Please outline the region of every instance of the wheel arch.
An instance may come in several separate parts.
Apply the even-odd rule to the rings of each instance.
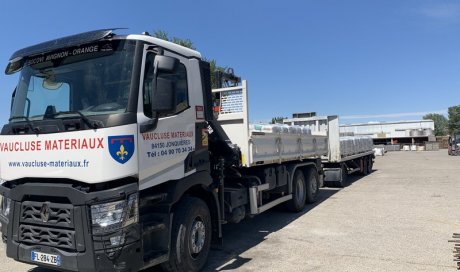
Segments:
[[[213,231],[213,237],[217,238],[222,238],[221,221],[221,216],[218,197],[216,189],[213,189],[212,183],[212,179],[208,172],[198,174],[200,173],[192,174],[188,181],[184,179],[177,182],[171,192],[171,203],[170,210],[173,214],[178,203],[185,197],[193,197],[198,198],[204,201],[208,207],[211,215],[211,219]]]

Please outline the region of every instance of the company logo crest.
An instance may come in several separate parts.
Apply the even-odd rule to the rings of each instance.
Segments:
[[[133,154],[135,149],[134,140],[134,135],[122,135],[118,136],[109,136],[108,139],[109,152],[113,159],[119,163],[123,164],[130,160]]]

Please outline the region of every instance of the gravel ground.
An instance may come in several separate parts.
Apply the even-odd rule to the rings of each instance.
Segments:
[[[307,207],[303,212],[295,214],[285,212],[280,207],[235,225],[224,226],[224,245],[222,249],[211,252],[205,271],[415,271],[455,271],[455,264],[452,260],[453,244],[447,242],[453,233],[460,231],[460,157],[448,157],[446,149],[438,152],[393,152],[376,158],[373,173],[365,177],[353,177],[354,182],[345,189],[322,188],[320,201]],[[0,271],[48,271],[17,263],[5,257],[4,247],[0,242]],[[157,267],[149,271],[161,271]]]

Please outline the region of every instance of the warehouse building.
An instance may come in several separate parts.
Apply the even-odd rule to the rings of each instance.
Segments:
[[[367,123],[347,124],[340,125],[340,132],[342,136],[349,136],[355,135],[372,136],[375,145],[382,144],[388,145],[390,144],[397,145],[412,144],[421,145],[428,141],[435,141],[434,130],[434,121],[430,120],[413,120],[411,121],[372,122]],[[295,113],[292,118],[284,119],[282,123],[296,125],[304,125],[306,120],[316,119],[315,118],[316,113]]]
[[[340,128],[341,133],[345,135],[349,134],[360,135],[367,135],[372,137],[374,141],[374,144],[422,144],[428,141],[435,141],[434,132],[434,121],[430,120],[414,120],[412,121],[375,122],[355,124],[351,124],[341,125]]]

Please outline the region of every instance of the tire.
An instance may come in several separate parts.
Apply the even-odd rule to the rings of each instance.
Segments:
[[[299,169],[297,169],[294,174],[294,177],[292,183],[293,196],[291,200],[289,200],[286,204],[286,208],[290,211],[294,212],[298,212],[302,210],[305,206],[306,200],[306,185],[305,178],[303,172]]]
[[[363,164],[363,168],[361,172],[361,175],[366,176],[368,173],[368,160],[366,156],[365,158],[363,158],[361,159]]]
[[[335,187],[338,187],[343,188],[348,186],[349,184],[347,168],[345,164],[342,165],[341,174],[341,180],[339,181],[335,181],[334,183]]]
[[[186,197],[179,202],[175,209],[172,229],[170,257],[168,261],[162,264],[162,268],[166,271],[190,271],[192,272],[201,270],[205,264],[210,250],[212,228],[211,223],[211,218],[209,210],[205,202],[198,198],[190,197]]]
[[[317,174],[316,174],[314,169],[313,168],[308,170],[307,174],[306,187],[306,202],[308,203],[312,203],[316,202],[319,192],[319,179]]]
[[[373,160],[372,156],[369,156],[368,159],[368,174],[371,174],[372,172],[373,164]]]

